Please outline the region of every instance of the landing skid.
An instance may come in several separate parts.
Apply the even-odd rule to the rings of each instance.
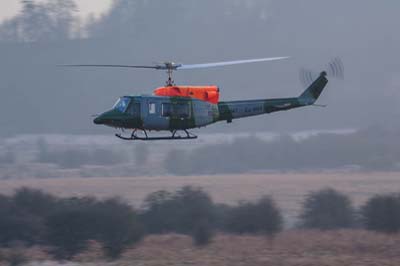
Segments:
[[[195,135],[191,133],[186,130],[182,130],[186,133],[186,136],[181,136],[176,134],[177,130],[172,131],[172,136],[158,137],[149,137],[146,130],[142,130],[145,136],[138,136],[137,134],[137,130],[135,129],[132,133],[130,137],[125,137],[120,134],[115,134],[115,136],[123,140],[129,140],[127,141],[138,140],[144,141],[157,140],[188,140],[195,139],[199,138]]]

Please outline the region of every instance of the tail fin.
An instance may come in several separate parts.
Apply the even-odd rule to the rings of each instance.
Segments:
[[[298,98],[300,102],[301,103],[305,105],[312,105],[319,97],[328,82],[328,80],[326,77],[327,73],[324,71],[322,72],[321,72],[319,76]]]

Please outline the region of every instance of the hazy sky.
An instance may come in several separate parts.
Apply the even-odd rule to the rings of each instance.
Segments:
[[[148,93],[165,82],[165,73],[141,70],[133,71],[110,69],[67,69],[55,67],[61,64],[149,64],[166,60],[187,63],[195,63],[275,56],[291,56],[290,60],[279,62],[194,71],[178,71],[174,77],[177,83],[197,85],[216,84],[221,88],[221,101],[246,99],[292,97],[300,94],[305,88],[299,81],[299,69],[303,67],[321,72],[330,59],[339,55],[345,67],[345,81],[332,80],[317,103],[327,105],[327,108],[307,108],[260,117],[238,120],[231,124],[221,123],[208,129],[224,132],[272,130],[281,132],[318,129],[346,129],[363,128],[373,125],[398,125],[400,120],[400,63],[398,52],[400,45],[400,36],[397,32],[400,25],[400,1],[352,0],[323,1],[319,0],[296,1],[290,0],[196,0],[174,1],[156,0],[146,1],[124,0],[106,17],[88,29],[89,38],[71,40],[44,38],[29,45],[4,41],[0,43],[0,92],[0,135],[30,133],[114,133],[114,129],[94,126],[91,115],[110,109],[118,96]],[[97,3],[95,7],[83,10],[104,10],[107,5],[99,5],[113,0],[80,0],[81,4]],[[13,3],[21,0],[0,0],[0,11]],[[37,28],[38,36],[46,36],[46,29]],[[165,21],[165,13],[174,14]],[[27,120],[27,113],[33,118]]]
[[[112,0],[74,0],[78,5],[79,10],[81,16],[85,16],[92,13],[96,15],[100,14],[106,10],[111,5]],[[20,0],[0,0],[0,21],[11,17],[18,13],[20,9]]]

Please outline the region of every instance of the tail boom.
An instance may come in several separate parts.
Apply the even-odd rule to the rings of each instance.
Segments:
[[[322,92],[328,82],[325,72],[322,72],[318,78],[298,97],[290,98],[263,99],[257,100],[232,101],[226,102],[218,102],[218,108],[219,114],[218,121],[225,121],[230,122],[234,119],[246,117],[287,110],[314,104]]]

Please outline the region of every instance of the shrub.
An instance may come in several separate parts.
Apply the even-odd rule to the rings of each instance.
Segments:
[[[46,222],[47,228],[48,228],[47,241],[53,248],[53,253],[57,259],[67,259],[84,250],[87,248],[87,240],[95,238],[94,234],[93,226],[95,223],[97,218],[91,211],[89,206],[75,207],[66,208],[66,207],[61,208],[56,212],[49,216]]]
[[[117,199],[110,199],[103,201],[98,201],[92,198],[72,198],[63,200],[61,209],[48,218],[47,222],[48,230],[48,243],[55,247],[54,254],[57,258],[69,258],[86,249],[88,240],[96,240],[102,243],[106,255],[112,258],[118,257],[126,247],[139,241],[144,236],[144,231],[139,223],[135,211],[128,205]]]
[[[395,195],[379,195],[375,196],[368,200],[366,204],[361,208],[361,216],[366,228],[370,230],[379,231],[388,233],[400,231],[400,194]]]
[[[215,212],[215,216],[216,214],[215,220],[215,224],[214,226],[217,230],[222,231],[227,231],[226,226],[227,228],[227,222],[229,217],[231,213],[231,210],[235,207],[232,207],[226,204],[217,204],[214,206]]]
[[[232,207],[227,213],[225,224],[225,229],[230,232],[242,234],[247,233],[253,234],[257,233],[261,233],[269,235],[273,235],[282,229],[283,221],[282,215],[272,199],[272,198],[265,196],[255,203],[243,202],[236,207]]]
[[[307,228],[313,228],[325,230],[341,228],[347,228],[353,226],[355,214],[350,199],[346,196],[332,189],[328,188],[315,192],[313,192],[306,196],[303,204],[303,208],[300,217],[301,226]]]
[[[145,226],[148,233],[157,234],[169,232],[174,231],[176,226],[176,219],[175,215],[176,209],[175,203],[173,199],[173,194],[169,192],[161,190],[150,194],[144,199],[145,205],[145,211],[142,213],[141,218]]]
[[[98,206],[98,211],[96,219],[96,234],[99,236],[98,239],[103,245],[106,255],[111,258],[118,258],[124,250],[130,245],[137,243],[144,237],[144,229],[140,222],[136,213],[129,205],[116,198],[101,202]]]
[[[211,238],[215,221],[215,212],[213,203],[209,195],[200,189],[187,186],[182,188],[174,193],[170,193],[165,191],[159,191],[151,194],[145,199],[146,208],[142,215],[143,222],[146,226],[149,233],[159,233],[174,232],[191,235],[198,239],[201,242],[200,238],[205,237],[206,233],[210,239]]]
[[[176,208],[176,226],[177,232],[184,233],[189,233],[193,232],[200,222],[205,223],[213,224],[215,219],[214,206],[212,201],[209,195],[199,188],[195,188],[190,186],[185,186],[176,192],[175,196],[173,198]]]
[[[25,211],[33,215],[36,215],[42,217],[48,216],[52,212],[56,210],[58,206],[57,203],[57,198],[40,190],[24,187],[23,187],[16,190],[14,194],[12,199],[18,209]]]
[[[21,241],[28,245],[35,244],[39,242],[43,234],[44,230],[42,222],[39,218],[28,213],[22,210],[18,209],[14,202],[9,198],[4,196],[0,196],[0,245],[4,246],[8,246],[12,243]]]
[[[203,246],[208,245],[211,241],[214,235],[214,231],[212,227],[208,221],[204,220],[202,220],[197,223],[193,231],[192,235],[194,243],[197,246]]]

